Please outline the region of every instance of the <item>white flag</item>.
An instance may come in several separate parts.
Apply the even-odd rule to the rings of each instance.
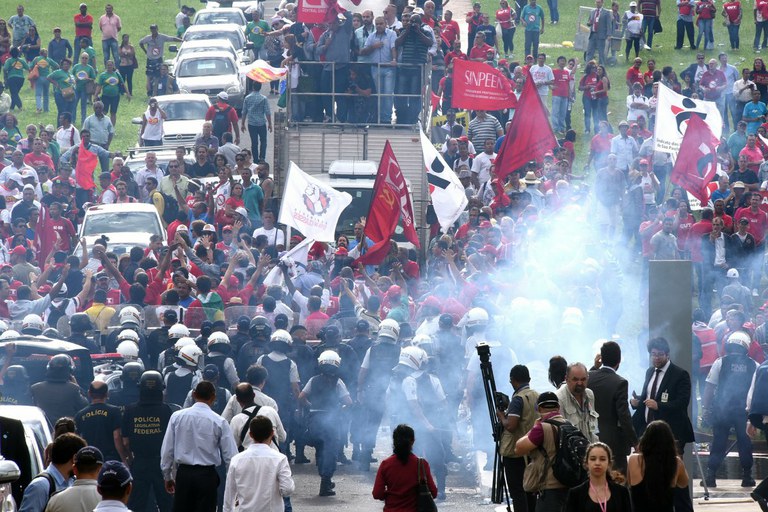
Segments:
[[[335,240],[335,229],[342,211],[353,201],[351,195],[345,192],[340,192],[304,172],[295,163],[290,162],[279,215],[279,222],[292,227],[296,229],[308,238],[323,242],[331,242]]]
[[[658,97],[655,126],[655,151],[667,153],[677,153],[685,133],[690,116],[695,114],[700,116],[709,127],[714,135],[719,139],[722,134],[723,122],[722,117],[714,102],[688,98],[677,93],[659,83]]]
[[[444,233],[449,229],[464,210],[468,202],[464,189],[456,174],[448,165],[424,133],[420,132],[421,146],[428,180],[431,202],[441,228]]]
[[[296,277],[297,264],[307,265],[308,261],[308,253],[315,240],[310,238],[306,238],[289,251],[285,252],[278,261],[287,263],[289,267],[288,270],[290,277]],[[264,279],[264,286],[278,285],[282,286],[284,281],[282,271],[279,265],[275,265],[270,271]]]

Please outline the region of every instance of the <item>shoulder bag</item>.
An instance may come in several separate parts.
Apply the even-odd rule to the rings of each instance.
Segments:
[[[422,464],[423,458],[418,458],[417,472],[418,478],[418,487],[417,504],[416,508],[417,512],[437,512],[437,508],[426,480],[426,472]]]

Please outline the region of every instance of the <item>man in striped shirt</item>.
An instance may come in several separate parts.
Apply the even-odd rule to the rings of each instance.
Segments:
[[[476,116],[469,124],[468,136],[470,140],[475,147],[483,147],[485,140],[490,139],[495,140],[503,134],[502,127],[500,123],[495,117],[487,115],[487,111],[482,110],[475,111]]]

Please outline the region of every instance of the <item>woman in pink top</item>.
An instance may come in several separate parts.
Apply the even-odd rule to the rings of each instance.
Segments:
[[[513,40],[516,28],[515,21],[517,16],[514,10],[510,8],[509,4],[507,0],[499,0],[500,9],[496,11],[496,20],[501,29],[502,35],[503,46],[505,58],[514,52],[514,45]]]

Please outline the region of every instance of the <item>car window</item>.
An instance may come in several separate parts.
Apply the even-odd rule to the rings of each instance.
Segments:
[[[239,14],[234,12],[216,13],[213,12],[209,13],[203,13],[199,14],[195,21],[196,25],[229,23],[242,24],[242,17],[238,15]]]
[[[199,53],[206,53],[212,51],[224,51],[236,58],[236,54],[230,46],[225,46],[221,46],[201,47],[194,47],[182,48],[178,55],[180,57],[192,54]]]
[[[213,76],[232,75],[236,73],[234,66],[230,60],[223,58],[197,58],[182,61],[179,67],[176,71],[176,76],[180,78],[191,77],[200,77]]]
[[[149,212],[119,212],[111,211],[108,213],[99,213],[87,215],[84,222],[82,236],[90,236],[120,232],[138,232],[162,235],[162,229],[160,225],[156,214]]]
[[[242,42],[237,33],[229,32],[210,31],[190,32],[189,31],[185,33],[184,40],[197,40],[220,39],[228,39],[237,50],[243,46]]]
[[[195,101],[191,100],[189,101],[160,102],[160,106],[166,113],[167,117],[166,121],[200,120],[205,118],[209,106],[203,101]]]

